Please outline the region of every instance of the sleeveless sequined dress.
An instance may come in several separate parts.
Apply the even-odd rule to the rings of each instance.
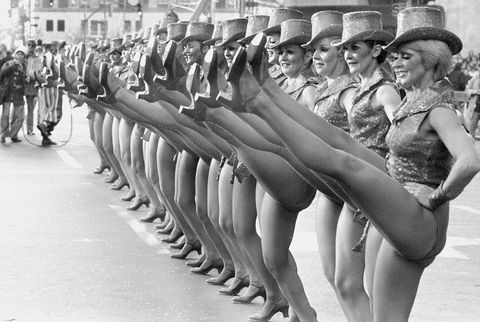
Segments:
[[[385,139],[390,126],[390,121],[383,109],[373,109],[371,106],[371,100],[379,87],[383,85],[387,85],[397,88],[391,76],[381,67],[377,67],[373,72],[372,76],[367,83],[357,89],[356,97],[354,97],[352,109],[348,115],[351,136],[356,140],[383,157],[387,156],[388,148]]]
[[[348,121],[347,111],[341,106],[339,99],[341,94],[347,89],[357,87],[358,83],[357,79],[352,74],[343,74],[330,84],[325,81],[317,87],[317,94],[314,109],[313,111],[318,115],[334,126],[338,127],[347,132],[351,131]]]
[[[391,177],[403,184],[407,182],[416,182],[435,188],[447,177],[451,167],[451,155],[443,143],[439,138],[424,138],[419,135],[418,130],[422,123],[432,110],[440,106],[455,110],[453,102],[453,87],[450,82],[443,80],[434,84],[429,88],[411,97],[408,101],[404,99],[394,117],[391,128],[386,139],[390,150],[386,159],[386,170]]]

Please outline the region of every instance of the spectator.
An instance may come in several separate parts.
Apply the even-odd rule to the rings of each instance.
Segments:
[[[448,76],[449,79],[453,85],[455,91],[464,91],[466,87],[468,81],[468,77],[462,70],[462,64],[463,63],[460,62],[456,63],[453,70]]]
[[[468,111],[471,111],[471,116],[466,118],[470,120],[468,120],[468,129],[471,135],[475,138],[476,131],[480,117],[480,73],[477,69],[477,71],[473,73],[473,76],[466,86],[466,91],[471,97],[468,107]]]
[[[28,51],[25,46],[19,46],[14,53],[14,59],[5,63],[0,70],[0,82],[3,92],[2,102],[3,106],[0,122],[0,142],[5,144],[6,137],[10,137],[13,143],[22,142],[18,137],[18,132],[22,127],[24,119],[24,103],[25,73],[26,69],[25,62],[25,58]],[[13,102],[13,113],[10,121],[10,110]]]
[[[38,92],[38,88],[35,87],[35,80],[34,76],[33,71],[41,71],[41,62],[40,58],[36,57],[35,51],[37,44],[35,40],[30,40],[27,42],[28,52],[26,62],[26,73],[25,90],[25,94],[27,106],[27,135],[35,135],[34,130],[34,111],[37,100]]]

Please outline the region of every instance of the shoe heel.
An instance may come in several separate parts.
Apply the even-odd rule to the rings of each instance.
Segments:
[[[279,311],[283,314],[284,319],[285,318],[289,317],[289,313],[288,311],[289,307],[288,306],[284,306],[286,307],[282,307]]]

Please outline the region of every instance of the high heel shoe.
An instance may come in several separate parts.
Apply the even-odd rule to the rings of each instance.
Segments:
[[[109,74],[108,68],[108,64],[104,62],[100,63],[99,76],[99,81],[102,87],[101,93],[97,95],[97,99],[107,103],[111,104],[116,102],[115,95],[123,86],[117,81]]]
[[[135,196],[136,195],[134,190],[131,190],[127,195],[120,198],[123,201],[131,201]]]
[[[257,81],[260,85],[264,83],[269,74],[267,65],[265,47],[267,39],[266,35],[263,33],[258,33],[252,40],[247,49],[247,59],[250,64],[253,75]]]
[[[133,202],[130,206],[127,207],[127,210],[135,211],[139,209],[142,205],[145,205],[148,209],[150,202],[150,201],[147,196],[140,198],[138,198],[135,200]]]
[[[185,244],[185,236],[183,235],[176,241],[178,242],[169,245],[169,248],[174,249],[182,249]]]
[[[118,178],[118,174],[117,174],[113,172],[111,172],[110,176],[106,177],[104,181],[107,183],[111,184],[117,180]]]
[[[185,265],[191,267],[200,267],[205,260],[206,259],[206,255],[205,254],[201,254],[197,259],[189,261],[186,262]]]
[[[191,252],[196,251],[199,256],[201,252],[201,244],[198,240],[193,243],[186,243],[180,252],[176,253],[170,255],[171,258],[180,259],[185,259]]]
[[[232,269],[228,268],[224,268],[218,276],[207,279],[206,282],[207,284],[216,285],[222,285],[231,278],[233,278],[235,275],[235,271]]]
[[[164,229],[166,227],[170,224],[170,217],[169,219],[168,217],[164,219],[161,223],[154,225],[153,229],[154,228],[156,230]]]
[[[255,298],[259,296],[263,298],[265,303],[266,301],[266,292],[264,286],[256,287],[258,286],[250,285],[247,290],[246,294],[241,296],[237,296],[232,299],[232,302],[238,304],[248,304],[252,302]]]
[[[173,221],[170,221],[165,227],[161,229],[157,229],[156,232],[158,234],[170,234],[173,230],[175,225]]]
[[[111,190],[113,190],[117,191],[122,189],[123,187],[128,186],[129,188],[129,183],[126,181],[123,180],[119,181],[111,186]]]
[[[241,278],[239,278],[235,277],[230,286],[226,288],[223,288],[219,289],[219,293],[223,294],[224,295],[228,295],[233,296],[238,294],[243,288],[248,287],[250,283],[248,275]]]
[[[208,274],[211,270],[216,269],[219,275],[221,271],[222,271],[224,266],[222,260],[218,258],[212,261],[207,261],[207,260],[202,263],[202,265],[196,268],[192,268],[190,271],[191,273],[204,275]]]
[[[110,166],[108,165],[102,164],[93,171],[94,174],[102,174],[105,170],[110,169]]]
[[[252,321],[267,321],[271,319],[276,313],[280,312],[282,313],[284,318],[287,318],[289,315],[288,310],[289,306],[286,300],[284,299],[281,300],[277,302],[266,301],[262,311],[256,314],[248,316],[248,319]]]
[[[165,242],[166,243],[173,243],[178,240],[182,235],[183,237],[183,232],[179,229],[177,228],[173,230],[169,236],[161,239],[161,241]]]
[[[247,112],[245,105],[259,94],[260,90],[258,84],[251,73],[248,71],[247,64],[247,55],[246,50],[242,47],[240,47],[235,54],[230,70],[228,74],[227,81],[231,84],[232,90],[231,99],[228,99],[229,94],[221,90],[216,99],[224,106],[235,112]]]
[[[218,72],[218,54],[214,49],[210,49],[205,56],[204,61],[203,67],[204,77],[207,82],[207,87],[205,92],[201,94],[196,94],[195,100],[202,103],[207,105],[208,107],[215,108],[221,106],[216,99],[219,92],[218,79],[217,80]]]
[[[165,216],[166,213],[164,209],[152,209],[152,210],[148,212],[145,216],[139,218],[138,220],[142,222],[149,223],[151,223],[157,219],[163,220]]]

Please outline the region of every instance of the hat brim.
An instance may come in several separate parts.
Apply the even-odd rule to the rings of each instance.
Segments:
[[[188,36],[180,40],[180,42],[184,43],[190,41],[198,41],[203,43],[204,41],[209,40],[211,36],[210,35],[202,34],[196,34],[198,35],[194,35]]]
[[[121,55],[122,53],[122,52],[120,47],[116,48],[115,48],[108,51],[107,54],[110,55],[114,53],[117,53]]]
[[[270,47],[273,49],[279,48],[282,46],[284,46],[290,44],[296,44],[300,46],[301,46],[306,43],[310,40],[310,37],[306,35],[300,35],[293,37],[282,42],[280,42],[274,46]]]
[[[157,35],[161,33],[167,33],[167,28],[165,27],[163,28],[161,28],[154,32],[155,35]]]
[[[238,39],[241,39],[245,37],[245,33],[244,31],[235,34],[220,43],[219,46],[224,46],[230,43],[235,42],[240,40]]]
[[[312,37],[313,38],[301,47],[308,49],[309,49],[313,48],[313,44],[317,41],[324,38],[335,36],[341,36],[343,28],[343,26],[339,24],[335,25],[332,25],[322,30],[316,35]]]
[[[214,45],[219,41],[221,41],[222,38],[220,37],[216,37],[218,38],[213,38],[205,41],[204,40],[203,45],[209,46]]]
[[[270,27],[262,31],[264,33],[268,36],[272,34],[276,33],[280,34],[281,32],[281,25],[277,25]]]
[[[441,28],[429,27],[421,27],[408,30],[397,37],[394,40],[384,47],[384,50],[391,52],[393,52],[397,50],[399,46],[407,42],[418,40],[438,40],[442,41],[446,43],[450,49],[453,55],[458,54],[462,50],[463,46],[462,42],[458,36],[451,32],[447,30]]]
[[[239,43],[246,44],[250,43],[257,34],[257,33],[250,35],[246,37],[242,38],[238,40]]]
[[[357,41],[363,41],[367,40],[382,41],[386,43],[387,43],[391,42],[394,38],[394,36],[389,32],[384,30],[376,29],[374,30],[369,30],[361,32],[355,35],[348,39],[335,40],[331,42],[332,47],[333,46],[340,46],[349,43]]]

